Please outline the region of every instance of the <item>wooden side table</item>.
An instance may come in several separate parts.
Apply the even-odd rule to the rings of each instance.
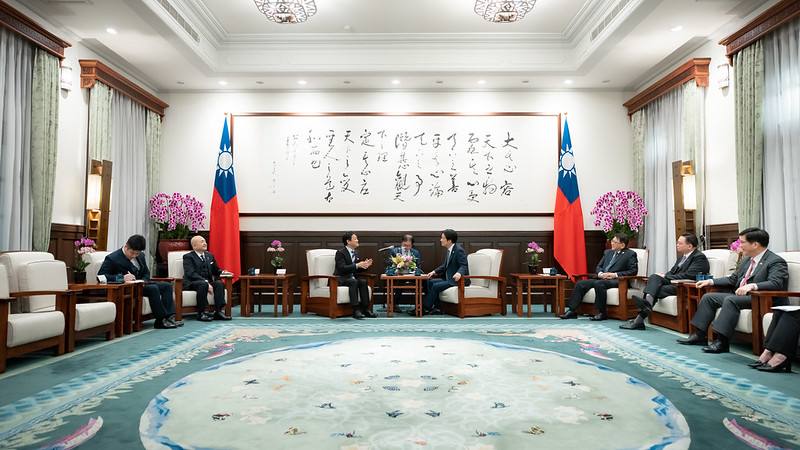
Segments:
[[[527,300],[527,317],[532,317],[532,295],[537,290],[544,293],[549,292],[553,295],[554,299],[551,306],[555,315],[563,314],[564,308],[565,282],[568,278],[564,275],[548,275],[516,273],[511,273],[510,275],[515,284],[516,294],[516,300],[514,304],[514,308],[518,316],[522,318],[523,312],[523,288],[525,289]],[[546,313],[546,303],[542,303],[544,304]]]
[[[252,297],[253,291],[268,289],[273,289],[273,301],[274,307],[273,314],[274,318],[278,316],[278,291],[280,286],[281,296],[282,315],[286,316],[293,311],[293,301],[288,301],[293,292],[292,287],[295,274],[276,275],[272,274],[261,274],[257,275],[240,275],[241,287],[240,313],[242,317],[249,317],[252,313],[253,304]],[[259,301],[259,313],[261,304]]]
[[[413,290],[415,297],[415,312],[417,317],[422,317],[422,283],[428,279],[428,276],[418,275],[391,275],[381,274],[380,279],[386,281],[387,297],[387,317],[393,317],[394,297],[394,289],[407,290]],[[399,281],[413,281],[413,284],[401,283],[395,283]]]

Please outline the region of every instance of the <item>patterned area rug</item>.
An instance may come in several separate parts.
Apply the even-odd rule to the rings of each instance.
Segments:
[[[264,322],[239,321],[203,327],[113,363],[82,368],[69,365],[81,375],[0,408],[0,448],[116,448],[144,448],[430,449],[609,448],[790,448],[800,444],[800,399],[780,392],[631,335],[602,326],[524,321],[500,322],[392,320],[363,322],[315,320]],[[108,346],[121,355],[132,340]]]

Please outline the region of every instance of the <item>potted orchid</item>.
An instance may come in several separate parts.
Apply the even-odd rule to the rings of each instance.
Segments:
[[[636,237],[644,222],[644,218],[648,213],[643,200],[636,192],[618,190],[608,192],[599,198],[590,212],[595,218],[594,224],[601,227],[609,240],[616,234],[621,233],[626,235],[631,239]]]
[[[282,245],[282,242],[279,240],[273,240],[267,248],[267,253],[273,253],[270,263],[275,269],[280,269],[284,267],[284,255],[285,249]]]
[[[77,256],[77,259],[74,268],[74,279],[76,283],[85,283],[86,279],[86,267],[91,263],[83,256],[95,252],[95,241],[86,237],[82,237],[78,240],[74,241],[74,245]]]
[[[743,254],[743,250],[741,247],[741,242],[738,238],[730,244],[729,249],[732,252],[736,253],[736,258],[735,267],[734,271],[738,271],[742,258]]]
[[[158,252],[162,261],[166,261],[167,254],[171,251],[188,250],[192,249],[187,238],[192,234],[196,233],[204,225],[206,218],[203,203],[191,195],[178,193],[169,194],[163,192],[153,195],[149,200],[149,218],[155,222],[159,230],[159,237]]]
[[[532,241],[527,244],[527,247],[525,251],[525,255],[529,258],[528,263],[528,270],[530,274],[536,274],[541,260],[541,256],[544,252],[544,249],[539,246],[535,241]]]

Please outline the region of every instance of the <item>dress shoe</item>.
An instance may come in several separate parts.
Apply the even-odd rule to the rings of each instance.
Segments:
[[[791,360],[787,358],[783,362],[776,366],[772,366],[766,363],[761,366],[757,367],[757,370],[764,372],[784,372],[791,373]]]
[[[603,321],[607,319],[607,315],[603,313],[600,313],[590,317],[591,322],[592,321]]]
[[[691,333],[687,338],[683,339],[677,339],[677,343],[684,345],[702,345],[704,346],[708,344],[708,342],[705,336],[702,336],[697,333]]]
[[[213,313],[213,320],[217,320],[228,321],[233,319],[229,316],[225,315],[223,311],[219,310]]]
[[[364,319],[364,315],[361,312],[361,311],[356,310],[353,314],[353,316],[352,317],[357,320],[362,320]]]
[[[570,310],[559,316],[560,319],[576,319],[578,316],[577,312],[573,311]]]
[[[425,310],[423,311],[423,315],[443,315],[442,311],[436,307],[434,307],[429,310]]]
[[[416,309],[412,309],[408,311],[407,314],[411,316],[415,316],[417,315],[417,311]]]
[[[157,319],[154,324],[154,328],[157,329],[170,329],[177,328],[177,325],[167,319]]]
[[[759,360],[756,361],[751,363],[748,363],[747,365],[752,368],[757,369],[762,366],[767,365],[767,363],[766,362],[762,362]]]
[[[180,327],[184,326],[184,322],[181,320],[176,320],[174,313],[168,317],[164,320],[174,323],[176,326]]]
[[[202,312],[198,314],[197,320],[205,322],[209,322],[213,321],[213,315],[210,314],[206,312]]]
[[[377,315],[372,312],[368,310],[364,310],[363,315],[367,318],[377,318]]]
[[[716,354],[729,352],[729,345],[727,340],[721,339],[715,339],[712,343],[707,346],[702,348],[702,351],[706,353],[711,353]]]
[[[631,320],[619,326],[619,328],[623,329],[632,330],[645,330],[646,328],[644,324],[644,323]]]

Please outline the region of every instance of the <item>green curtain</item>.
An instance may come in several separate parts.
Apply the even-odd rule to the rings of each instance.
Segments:
[[[162,119],[160,115],[147,109],[146,124],[146,137],[145,141],[146,153],[147,196],[150,197],[157,193],[159,185],[159,163],[161,145],[162,129]],[[151,267],[155,267],[154,262],[157,248],[156,243],[158,239],[158,230],[156,224],[151,221],[148,232],[149,252],[149,263]]]
[[[89,155],[89,160],[111,160],[111,103],[113,95],[113,90],[104,84],[96,81],[90,91],[89,108],[89,135],[88,139]]]
[[[644,198],[645,176],[644,151],[645,143],[645,131],[646,117],[642,108],[631,115],[631,121],[633,136],[633,185],[634,191]]]
[[[735,110],[737,194],[739,229],[755,226],[760,226],[763,182],[763,124],[762,120],[764,92],[764,75],[763,46],[760,40],[742,50],[734,56],[734,88]]]
[[[32,242],[33,251],[47,251],[49,246],[57,156],[57,144],[60,83],[60,62],[58,58],[38,48],[34,58],[32,85],[31,129],[31,170],[34,175],[31,179],[32,203],[33,209]]]
[[[698,236],[705,235],[704,205],[705,197],[705,175],[704,171],[705,161],[705,107],[705,89],[697,86],[693,80],[682,85],[683,101],[683,147],[682,160],[692,161],[695,173],[696,208],[695,213],[695,226],[694,233]]]

